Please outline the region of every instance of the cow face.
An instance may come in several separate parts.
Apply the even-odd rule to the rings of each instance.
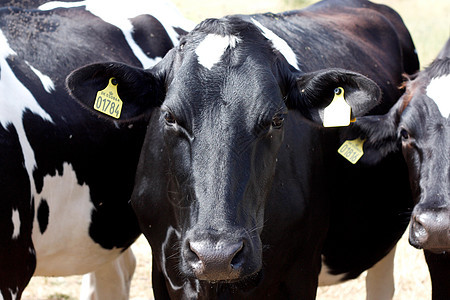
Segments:
[[[261,267],[261,242],[259,235],[263,227],[264,213],[264,204],[274,172],[277,153],[283,138],[283,122],[288,111],[276,78],[270,66],[275,63],[274,58],[263,68],[259,67],[271,49],[263,47],[260,54],[250,57],[241,56],[238,50],[243,42],[239,36],[229,33],[223,36],[215,33],[205,33],[200,30],[191,34],[188,40],[183,41],[175,56],[175,62],[180,61],[170,79],[171,84],[161,109],[161,118],[164,146],[171,175],[168,179],[169,201],[187,209],[187,213],[176,227],[181,229],[180,248],[180,269],[185,274],[207,281],[235,280],[257,272]],[[258,75],[253,72],[253,67],[260,68]],[[183,209],[174,205],[174,209]]]
[[[74,72],[68,79],[67,84],[73,96],[81,103],[92,109],[96,91],[101,90],[112,76],[117,80],[119,97],[124,101],[122,118],[128,122],[151,111],[147,135],[141,155],[132,202],[144,232],[149,240],[161,269],[165,272],[205,281],[238,281],[256,274],[262,268],[262,249],[261,234],[264,227],[265,206],[275,173],[278,151],[283,141],[284,123],[289,117],[289,110],[298,110],[309,120],[322,123],[323,110],[330,104],[336,88],[341,87],[345,90],[346,100],[353,109],[353,117],[360,115],[373,107],[379,99],[380,92],[376,84],[361,75],[340,69],[335,69],[306,73],[296,71],[258,28],[251,23],[232,17],[219,20],[206,20],[188,35],[153,70],[138,70],[118,64],[100,64],[88,66]]]
[[[449,189],[450,169],[450,126],[449,122],[450,104],[450,97],[446,90],[450,84],[450,58],[437,60],[428,68],[419,74],[415,80],[408,83],[406,92],[386,116],[370,116],[361,118],[355,123],[367,137],[366,150],[367,154],[365,160],[373,163],[389,152],[401,149],[408,166],[411,186],[416,204],[411,217],[410,243],[416,247],[438,252],[450,251],[450,193]]]

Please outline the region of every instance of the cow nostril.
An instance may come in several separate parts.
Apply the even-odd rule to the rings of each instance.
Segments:
[[[413,226],[415,230],[416,230],[418,234],[425,234],[426,232],[426,230],[424,226],[422,221],[417,217],[414,218]]]
[[[419,242],[423,243],[427,240],[428,234],[425,224],[424,220],[422,220],[421,215],[416,215],[413,217],[412,228],[412,229],[416,238]]]
[[[198,251],[193,245],[194,244],[188,243],[188,247],[189,251],[187,251],[187,258],[192,261],[196,261],[201,263],[201,255]]]
[[[189,243],[188,244],[189,248],[191,255],[192,255],[200,259],[196,249],[195,248],[194,246],[193,248],[193,244]]]
[[[244,260],[244,243],[242,243],[241,247],[238,249],[234,255],[234,256],[231,261],[231,268],[233,269],[237,269],[241,268],[242,265]]]

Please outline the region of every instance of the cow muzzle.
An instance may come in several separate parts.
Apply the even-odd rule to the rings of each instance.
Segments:
[[[192,272],[197,279],[212,282],[221,281],[234,282],[256,273],[261,269],[261,247],[254,249],[251,242],[245,238],[240,238],[226,239],[222,238],[220,239],[206,239],[186,240],[184,247],[184,260],[187,266]]]
[[[411,221],[410,235],[409,238],[410,244],[417,248],[428,250],[435,253],[450,252],[450,213],[449,209],[425,210],[419,209],[415,209],[412,214]]]

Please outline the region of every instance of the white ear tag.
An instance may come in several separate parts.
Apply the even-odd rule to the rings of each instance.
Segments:
[[[345,101],[344,96],[344,89],[341,87],[334,89],[334,97],[332,101],[329,106],[324,109],[323,126],[326,127],[335,127],[346,126],[350,125],[351,117],[351,108],[349,104]]]

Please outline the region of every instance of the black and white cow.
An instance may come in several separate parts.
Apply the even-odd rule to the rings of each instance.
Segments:
[[[65,79],[71,70],[93,62],[106,61],[119,61],[138,67],[151,67],[178,41],[178,33],[183,20],[177,11],[172,11],[171,19],[168,5],[165,9],[162,2],[134,3],[123,1],[100,7],[97,2],[83,1],[67,3],[47,3],[38,9],[6,7],[0,9],[0,188],[2,199],[0,206],[0,299],[18,299],[32,275],[61,276],[95,272],[85,279],[95,289],[83,291],[83,297],[91,299],[126,299],[135,263],[131,250],[126,250],[141,233],[134,213],[128,202],[133,188],[133,181],[147,123],[144,116],[131,125],[120,122],[107,122],[89,113],[71,100],[65,86]],[[38,4],[30,0],[29,6]],[[55,8],[63,5],[69,8]]]
[[[444,47],[432,64],[407,83],[406,92],[391,110],[385,115],[364,117],[356,122],[356,126],[367,139],[365,149],[367,153],[362,159],[367,163],[376,163],[389,153],[395,151],[402,152],[408,166],[410,180],[415,206],[412,213],[409,237],[410,244],[425,251],[425,255],[429,268],[432,281],[433,299],[450,299],[450,194],[450,120],[450,97],[448,91],[450,84],[450,38]]]
[[[131,200],[143,231],[152,246],[153,260],[153,287],[156,298],[193,299],[235,298],[314,299],[322,260],[324,273],[340,280],[354,278],[388,254],[406,229],[412,203],[406,167],[401,155],[393,153],[375,166],[353,165],[337,154],[343,129],[323,128],[321,122],[335,121],[343,125],[371,109],[371,113],[385,113],[401,95],[402,72],[413,73],[419,68],[412,41],[400,17],[392,9],[365,1],[323,1],[304,10],[279,14],[241,15],[203,21],[192,31],[154,68],[145,70],[121,64],[93,64],[77,70],[68,77],[67,84],[74,98],[93,111],[97,92],[115,78],[123,104],[121,119],[124,124],[134,124],[135,119],[151,113]],[[339,102],[346,114],[337,116],[328,107]]]

